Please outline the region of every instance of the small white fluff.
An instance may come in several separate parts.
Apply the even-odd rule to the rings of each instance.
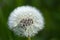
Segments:
[[[27,36],[31,37],[38,33],[38,31],[41,31],[44,27],[44,20],[42,15],[41,12],[34,7],[28,6],[20,6],[22,7],[18,7],[12,11],[8,19],[8,23],[9,29],[13,31],[16,35],[20,36],[24,36],[29,37]]]

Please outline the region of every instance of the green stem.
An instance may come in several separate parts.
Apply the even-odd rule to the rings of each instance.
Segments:
[[[29,38],[28,36],[28,40],[31,40],[30,36]]]

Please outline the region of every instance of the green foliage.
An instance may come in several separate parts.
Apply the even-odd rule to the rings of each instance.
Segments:
[[[14,10],[14,8],[19,7],[17,6],[29,5],[33,6],[39,9],[42,13],[44,17],[45,21],[45,28],[36,35],[37,36],[32,37],[32,40],[60,40],[60,0],[0,0],[0,40],[27,40],[27,38],[25,37],[19,37],[15,35],[14,34],[13,32],[8,29],[8,27],[7,23],[8,17],[10,13],[10,12]]]

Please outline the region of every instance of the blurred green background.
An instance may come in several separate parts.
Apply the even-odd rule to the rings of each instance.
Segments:
[[[33,6],[40,10],[42,13],[44,17],[45,21],[45,28],[36,35],[37,36],[32,37],[32,40],[60,40],[60,0],[0,0],[0,40],[27,40],[27,38],[25,37],[19,37],[15,35],[14,34],[13,32],[8,29],[8,27],[7,23],[8,17],[11,11],[15,10],[13,9],[19,6],[28,5]]]

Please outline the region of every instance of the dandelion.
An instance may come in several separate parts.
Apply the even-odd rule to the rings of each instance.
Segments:
[[[20,6],[22,7],[18,7],[12,11],[8,19],[8,21],[9,29],[13,31],[16,35],[21,36],[30,37],[35,36],[36,33],[37,35],[38,31],[41,31],[44,27],[44,20],[42,15],[40,11],[33,7],[29,6]]]

